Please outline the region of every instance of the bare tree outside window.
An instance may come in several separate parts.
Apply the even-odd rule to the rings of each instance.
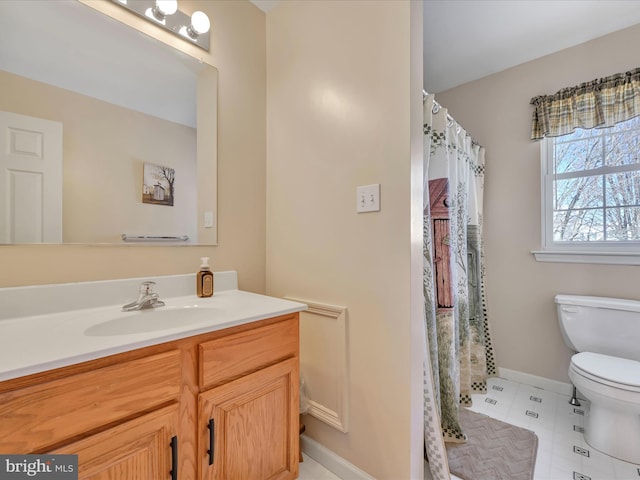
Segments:
[[[611,127],[598,129],[578,130],[572,134],[554,138],[552,170],[553,180],[553,218],[552,225],[554,242],[619,242],[640,241],[640,116]]]

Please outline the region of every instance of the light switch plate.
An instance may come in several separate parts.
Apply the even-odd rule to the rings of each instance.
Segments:
[[[373,185],[359,186],[357,188],[357,202],[356,209],[357,213],[363,213],[380,211],[380,184],[371,184]]]
[[[205,212],[204,213],[204,228],[212,228],[213,226],[213,212],[211,211],[207,211]]]

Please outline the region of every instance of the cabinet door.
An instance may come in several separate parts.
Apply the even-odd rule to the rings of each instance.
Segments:
[[[299,426],[299,370],[297,358],[292,358],[243,377],[199,395],[199,437],[200,479],[205,480],[281,480],[298,478]]]
[[[145,480],[156,479],[160,480],[171,479],[173,452],[177,458],[177,445],[172,445],[171,439],[175,436],[178,414],[178,405],[172,405],[142,416],[58,449],[50,453],[71,454],[78,454],[79,480]]]

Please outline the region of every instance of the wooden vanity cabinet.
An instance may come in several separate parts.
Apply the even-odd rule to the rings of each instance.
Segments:
[[[298,422],[292,420],[297,411],[292,404],[296,401],[295,386],[298,381],[298,368],[295,359],[289,359],[199,395],[199,414],[201,429],[201,480],[241,479],[267,479],[280,480],[296,478],[298,470],[298,452],[291,447],[293,440],[297,441],[298,431]]]
[[[199,344],[199,380],[201,391],[198,397],[200,480],[259,479],[281,480],[298,478],[299,394],[299,337],[297,318]],[[238,362],[229,362],[230,358],[238,358]]]
[[[0,452],[5,454],[50,453],[77,454],[80,480],[124,479],[181,480],[281,480],[298,478],[298,435],[299,385],[298,314],[295,313],[149,347],[0,383]]]

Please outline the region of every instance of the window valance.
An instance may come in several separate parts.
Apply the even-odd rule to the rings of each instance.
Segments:
[[[536,140],[546,136],[553,137],[572,133],[577,128],[585,128],[608,127],[620,122],[625,121],[640,115],[640,67],[631,71],[610,76],[583,83],[577,86],[564,88],[552,95],[544,95],[533,97],[530,103],[535,106],[533,117],[531,139]]]

